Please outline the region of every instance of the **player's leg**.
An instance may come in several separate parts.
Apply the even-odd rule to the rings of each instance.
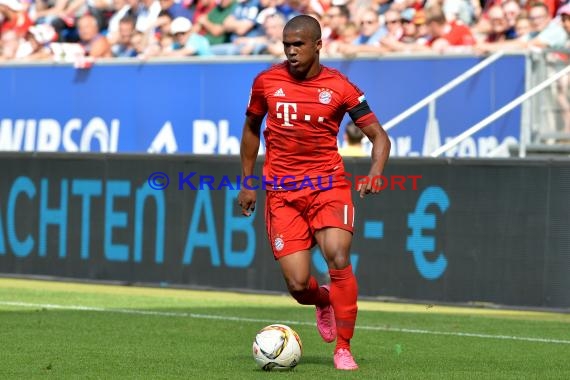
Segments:
[[[337,334],[337,342],[335,350],[335,367],[341,369],[354,369],[358,368],[352,357],[350,350],[350,342],[353,337],[357,314],[357,305],[358,287],[356,278],[353,273],[350,261],[350,249],[352,241],[352,235],[354,220],[354,209],[350,187],[344,186],[320,192],[314,201],[309,213],[310,224],[317,242],[328,265],[331,282],[330,287],[330,300],[334,310]]]
[[[336,332],[332,308],[330,304],[328,288],[320,287],[317,281],[310,273],[311,254],[309,250],[314,244],[308,223],[295,206],[294,196],[290,194],[269,192],[266,204],[266,219],[268,236],[271,242],[274,256],[279,263],[289,292],[298,303],[305,305],[316,305],[317,325],[320,334],[325,342],[332,342],[336,337]]]
[[[354,369],[358,368],[351,354],[350,342],[353,336],[357,315],[357,305],[358,287],[356,278],[353,273],[349,255],[352,237],[352,233],[346,230],[332,227],[320,229],[314,234],[327,262],[331,281],[330,288],[330,301],[333,308],[336,322],[337,338],[334,360],[336,369]]]
[[[329,296],[328,291],[320,287],[316,279],[311,275],[310,270],[311,255],[309,250],[303,250],[282,257],[278,260],[289,292],[298,303],[305,305],[326,306],[330,305]]]
[[[337,335],[334,311],[329,298],[329,285],[320,286],[314,276],[311,275],[310,270],[311,254],[309,250],[305,250],[282,257],[279,261],[289,292],[301,305],[316,305],[316,320],[319,333],[325,342],[329,343],[334,341]]]

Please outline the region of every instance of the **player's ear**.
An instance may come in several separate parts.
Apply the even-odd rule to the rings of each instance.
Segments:
[[[316,47],[317,51],[320,51],[322,48],[323,44],[322,39],[318,39],[316,42]]]

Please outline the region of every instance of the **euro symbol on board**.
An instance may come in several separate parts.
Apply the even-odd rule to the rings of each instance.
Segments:
[[[421,193],[413,213],[408,214],[408,227],[412,232],[407,238],[406,249],[413,254],[416,267],[422,276],[427,279],[432,280],[439,278],[445,272],[447,265],[447,260],[442,251],[433,262],[428,260],[426,256],[435,252],[435,238],[432,236],[425,236],[422,230],[435,229],[436,225],[436,216],[432,213],[426,213],[426,209],[433,204],[438,206],[442,214],[446,211],[449,205],[449,199],[446,193],[441,187],[432,186],[427,188]]]

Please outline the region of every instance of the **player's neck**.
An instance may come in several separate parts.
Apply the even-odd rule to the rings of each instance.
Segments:
[[[300,81],[313,79],[315,77],[319,75],[322,69],[322,65],[318,62],[314,63],[307,72],[303,73],[295,73],[290,70],[289,72],[292,77]]]
[[[320,62],[317,62],[309,71],[307,74],[306,79],[310,79],[319,75],[322,69],[322,64],[321,66]]]

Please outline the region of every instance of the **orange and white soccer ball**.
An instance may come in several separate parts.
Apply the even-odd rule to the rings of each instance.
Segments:
[[[253,356],[258,366],[262,369],[267,371],[274,370],[285,370],[294,368],[300,361],[302,354],[302,343],[300,337],[291,327],[281,324],[272,324],[261,329],[256,335],[253,344]]]

